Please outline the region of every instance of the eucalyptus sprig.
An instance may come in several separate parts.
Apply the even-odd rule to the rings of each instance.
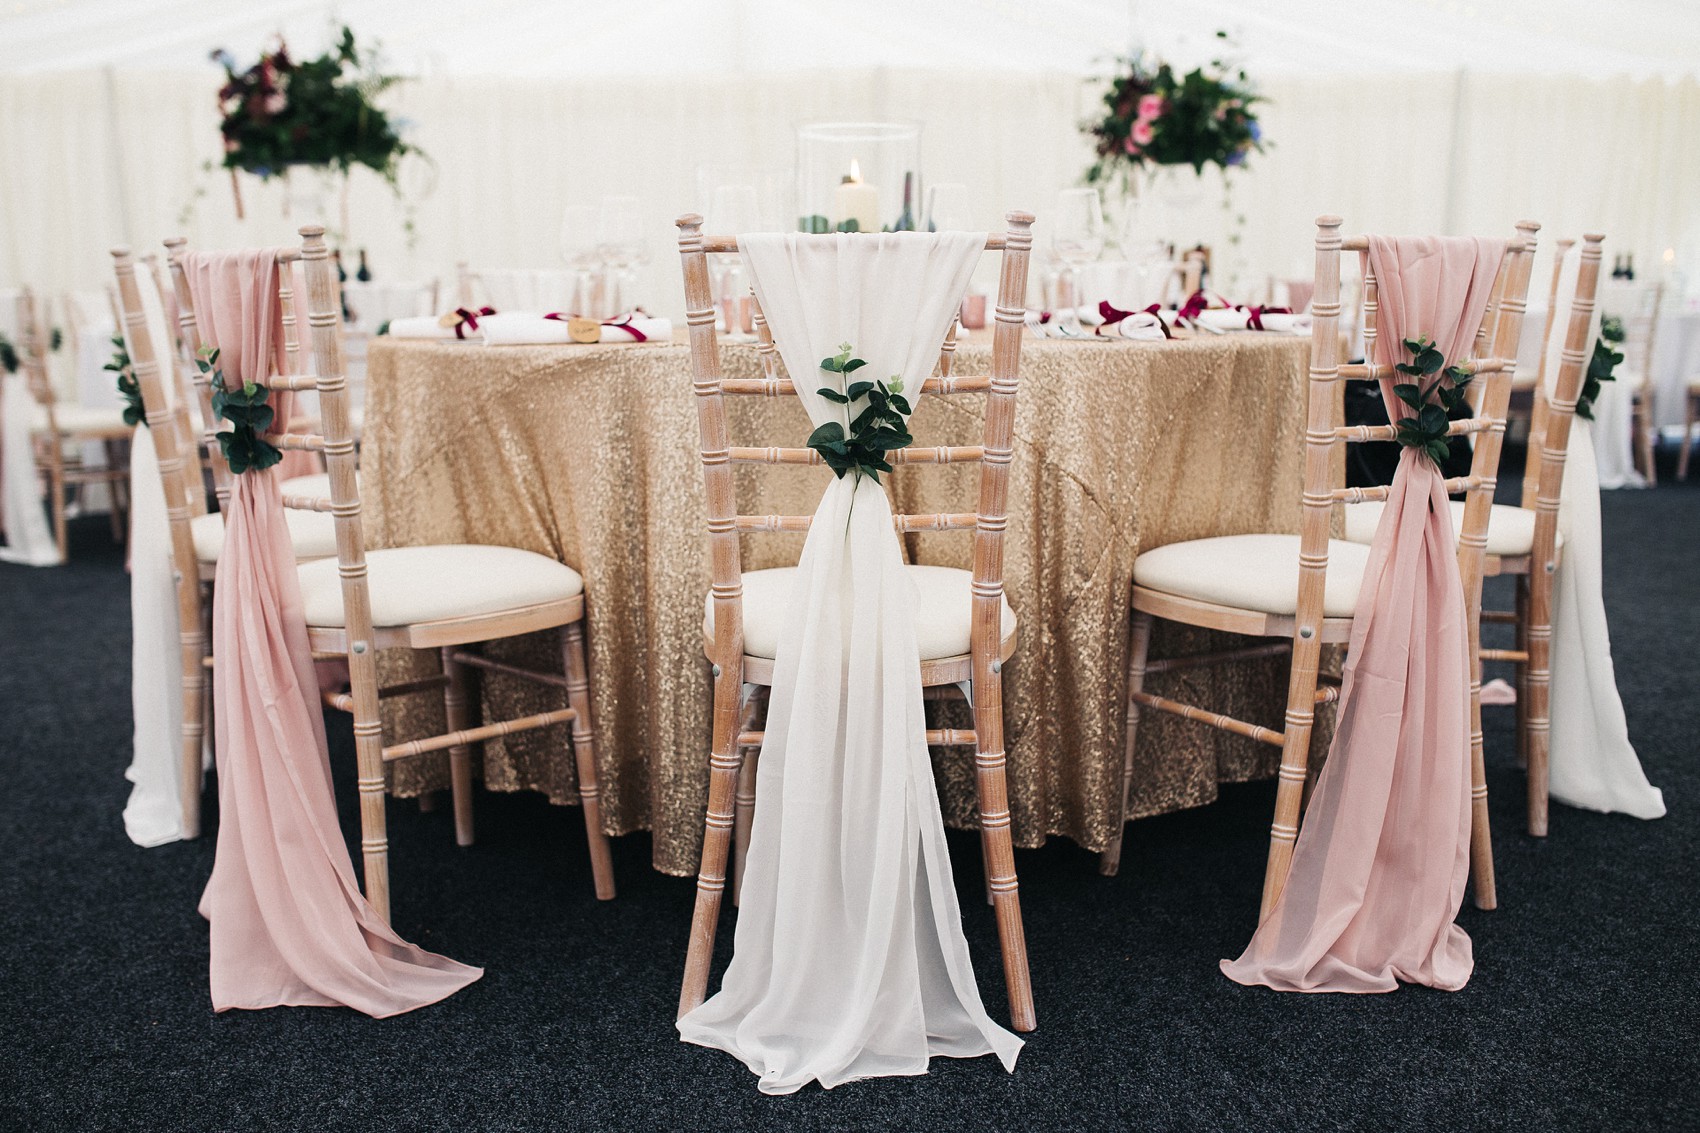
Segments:
[[[16,373],[20,365],[20,358],[15,345],[5,334],[0,333],[0,369],[7,373]]]
[[[840,374],[847,384],[842,390],[822,386],[816,393],[834,403],[849,405],[864,399],[866,404],[851,422],[848,430],[836,421],[823,424],[812,432],[806,445],[818,452],[839,479],[852,470],[879,483],[879,471],[893,471],[884,454],[909,446],[914,441],[906,426],[906,416],[912,412],[911,404],[902,396],[903,380],[894,374],[887,382],[863,380],[850,382],[849,376],[867,364],[863,359],[852,357],[853,346],[842,342],[839,354],[822,360],[820,367],[824,372]]]
[[[1595,341],[1576,407],[1576,413],[1585,419],[1593,421],[1593,405],[1601,391],[1603,382],[1615,380],[1615,369],[1624,359],[1624,355],[1613,348],[1626,338],[1621,318],[1606,315],[1602,320],[1600,336]]]
[[[232,427],[217,434],[223,452],[232,472],[238,474],[271,467],[282,461],[282,451],[264,439],[264,433],[275,420],[275,412],[268,403],[269,388],[248,380],[239,391],[226,388],[222,370],[218,368],[219,350],[204,347],[195,360],[201,374],[210,375],[212,386],[212,405],[215,417],[223,417]]]
[[[1414,411],[1414,415],[1397,422],[1397,439],[1401,445],[1420,450],[1440,467],[1449,455],[1448,434],[1450,414],[1466,406],[1464,390],[1474,375],[1467,369],[1456,365],[1448,366],[1438,348],[1425,335],[1414,339],[1405,339],[1402,344],[1412,355],[1412,361],[1394,365],[1397,372],[1417,378],[1417,382],[1396,384],[1393,388],[1394,395]],[[1431,376],[1433,381],[1424,386],[1423,381]]]
[[[146,415],[139,384],[132,367],[132,362],[121,336],[115,336],[110,339],[115,351],[112,360],[103,366],[103,370],[115,372],[117,390],[126,402],[123,412],[123,420],[128,426],[146,425]]]

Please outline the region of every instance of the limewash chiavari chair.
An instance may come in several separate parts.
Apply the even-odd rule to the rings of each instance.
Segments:
[[[1386,367],[1340,363],[1340,252],[1367,249],[1367,237],[1341,238],[1339,217],[1319,217],[1300,535],[1230,536],[1176,544],[1140,554],[1135,565],[1122,819],[1101,860],[1101,872],[1116,873],[1141,710],[1164,711],[1276,746],[1282,750],[1260,916],[1267,916],[1285,884],[1308,780],[1309,752],[1316,705],[1338,701],[1339,681],[1319,675],[1320,647],[1348,642],[1368,547],[1329,536],[1335,504],[1387,499],[1387,488],[1346,488],[1340,483],[1337,444],[1395,441],[1395,426],[1344,426],[1334,382],[1391,377]],[[1488,384],[1480,416],[1452,423],[1448,434],[1477,436],[1470,474],[1445,482],[1448,493],[1467,492],[1458,545],[1471,655],[1472,873],[1477,906],[1491,909],[1496,903],[1480,726],[1479,613],[1483,552],[1537,227],[1525,221],[1509,245],[1494,289],[1503,296],[1491,343],[1479,331],[1468,367]],[[1276,654],[1291,655],[1284,727],[1272,729],[1143,692],[1146,674]],[[1149,661],[1152,626],[1157,618],[1203,628],[1281,641],[1202,655]],[[1363,292],[1364,357],[1373,357],[1379,283],[1366,271]]]
[[[166,503],[178,613],[180,652],[181,747],[179,769],[183,837],[199,837],[206,699],[206,672],[210,660],[201,585],[191,526],[194,497],[202,494],[194,448],[198,440],[186,420],[173,410],[164,383],[174,380],[169,370],[162,374],[157,352],[170,344],[155,343],[137,284],[135,262],[128,248],[112,249],[122,331],[128,342],[132,372],[141,392],[147,425],[153,442]],[[193,482],[184,473],[189,466],[197,470]],[[178,395],[178,407],[186,399]]]
[[[679,1012],[681,1016],[704,1001],[737,811],[745,813],[740,848],[748,848],[748,820],[753,810],[755,753],[764,737],[755,729],[765,688],[746,704],[743,685],[767,686],[772,680],[774,658],[746,652],[745,580],[775,573],[742,571],[739,542],[742,532],[806,532],[810,516],[738,515],[734,490],[734,465],[808,466],[822,463],[818,454],[808,448],[742,448],[730,446],[724,395],[792,396],[792,384],[779,371],[777,353],[765,320],[755,314],[762,378],[725,380],[721,375],[707,255],[738,253],[736,237],[702,235],[700,215],[681,216],[678,223],[708,513],[712,584],[705,626],[705,650],[713,668],[714,709],[705,835]],[[998,929],[1013,1029],[1030,1032],[1036,1026],[1010,829],[1003,743],[1001,672],[1015,645],[1015,623],[1003,594],[1003,552],[1009,471],[1033,215],[1020,211],[1008,213],[1008,231],[988,238],[987,249],[1003,252],[991,376],[942,376],[927,380],[923,392],[944,395],[974,393],[986,395],[986,428],[981,446],[903,449],[886,454],[894,465],[980,463],[979,499],[975,513],[894,516],[899,532],[970,530],[975,532],[966,653],[921,658],[921,684],[930,691],[972,680],[973,729],[927,730],[929,746],[974,745],[982,851]],[[783,594],[758,609],[766,620],[782,612]],[[941,352],[941,365],[948,367],[954,342]]]
[[[395,760],[446,750],[450,757],[457,836],[463,846],[472,840],[471,746],[486,739],[568,723],[597,897],[606,900],[615,896],[611,854],[601,823],[584,643],[583,577],[569,567],[532,552],[499,546],[427,546],[365,551],[348,392],[340,334],[340,308],[322,225],[301,228],[314,376],[279,376],[276,388],[318,391],[324,435],[277,437],[280,447],[321,452],[329,468],[330,498],[284,494],[285,508],[332,514],[336,528],[337,558],[302,564],[298,570],[311,645],[316,653],[346,656],[352,692],[325,694],[326,705],[353,715],[367,899],[388,920],[389,896],[384,765]],[[501,722],[469,726],[468,681],[470,669],[490,670],[564,691],[567,707]],[[442,688],[450,731],[442,735],[385,746],[379,714],[379,698]],[[551,629],[560,629],[563,674],[539,672],[487,659],[476,648],[479,643]],[[376,651],[400,647],[440,651],[442,675],[382,688],[377,684]]]
[[[1615,373],[1616,379],[1627,387],[1630,397],[1633,458],[1648,487],[1656,485],[1656,469],[1654,457],[1654,350],[1664,298],[1664,283],[1655,282],[1648,284],[1614,284],[1599,300],[1603,314],[1618,316],[1622,321],[1625,337],[1619,347],[1625,358]]]
[[[1492,504],[1485,539],[1482,572],[1485,577],[1510,575],[1516,578],[1514,611],[1481,611],[1482,622],[1514,625],[1517,640],[1513,649],[1479,648],[1479,660],[1511,662],[1515,668],[1517,750],[1528,772],[1528,830],[1536,836],[1548,833],[1547,782],[1550,732],[1550,663],[1554,582],[1563,547],[1558,528],[1559,503],[1573,420],[1591,349],[1588,337],[1598,283],[1603,235],[1585,234],[1561,361],[1551,399],[1545,394],[1544,377],[1534,396],[1520,505]],[[1347,504],[1346,538],[1368,544],[1380,515],[1380,504]],[[1564,254],[1576,242],[1564,239],[1558,243],[1543,344],[1551,339]],[[1547,352],[1543,347],[1541,367],[1544,373]],[[1454,519],[1460,518],[1461,508],[1454,504]]]
[[[45,481],[53,535],[61,561],[68,556],[67,488],[80,491],[89,485],[105,485],[109,496],[109,520],[114,540],[122,543],[126,529],[125,516],[129,475],[121,444],[134,430],[124,422],[121,407],[92,408],[60,402],[51,378],[48,360],[50,338],[43,321],[41,305],[29,288],[22,289],[18,299],[19,354],[28,390],[37,404],[31,426],[36,471]],[[101,443],[106,455],[105,467],[86,465],[80,455],[84,442]],[[77,457],[66,457],[67,445],[77,447]]]
[[[173,344],[157,342],[147,321],[137,275],[137,261],[125,247],[113,249],[119,318],[127,336],[132,362],[157,456],[167,506],[183,653],[181,681],[183,736],[180,795],[184,838],[198,837],[203,744],[210,732],[207,714],[210,709],[210,588],[223,547],[223,514],[208,511],[199,448],[206,438],[210,456],[224,460],[212,430],[200,427],[190,414],[190,388],[178,380],[183,361]],[[314,513],[288,513],[290,533],[298,559],[326,558],[335,555],[334,519]],[[192,305],[180,306],[183,329],[190,341],[200,346]],[[285,482],[284,491],[311,490],[311,477]],[[285,262],[298,256],[296,249],[282,249],[279,259]],[[156,262],[149,269],[156,289],[161,276]],[[210,378],[196,372],[195,381],[210,387]]]

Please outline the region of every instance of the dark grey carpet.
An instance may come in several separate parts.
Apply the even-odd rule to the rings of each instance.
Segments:
[[[1652,823],[1556,808],[1549,840],[1524,837],[1507,710],[1491,712],[1487,729],[1502,908],[1460,917],[1475,941],[1477,972],[1463,992],[1305,997],[1238,988],[1219,974],[1215,962],[1242,949],[1253,923],[1272,796],[1268,783],[1228,789],[1218,805],[1131,826],[1122,876],[1098,878],[1093,856],[1064,841],[1018,857],[1040,1023],[1012,1076],[990,1061],[936,1061],[927,1078],[865,1082],[778,1099],[761,1097],[749,1072],[725,1055],[679,1044],[670,1027],[691,905],[691,883],[651,872],[645,835],[617,841],[618,901],[594,901],[578,814],[528,797],[480,795],[480,845],[456,850],[448,815],[391,805],[397,927],[412,940],[488,969],[484,980],[443,1004],[380,1023],[341,1009],[212,1014],[207,995],[207,932],[194,907],[212,861],[213,839],[142,851],[125,840],[120,820],[129,740],[127,579],[100,523],[80,525],[72,565],[53,571],[0,566],[0,725],[7,787],[0,795],[0,1128],[165,1130],[819,1128],[1268,1129],[1700,1128],[1697,950],[1700,679],[1700,483],[1605,497],[1609,610],[1631,733],[1672,814]],[[993,924],[982,900],[973,841],[952,835],[969,936],[990,1010],[1005,1017]],[[353,817],[346,730],[333,732],[344,815]]]

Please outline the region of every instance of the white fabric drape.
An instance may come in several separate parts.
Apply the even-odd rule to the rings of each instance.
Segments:
[[[757,1073],[764,1093],[789,1093],[816,1079],[827,1088],[862,1077],[924,1074],[931,1056],[971,1057],[993,1052],[1011,1070],[1022,1042],[987,1016],[977,989],[963,933],[927,747],[914,613],[917,596],[902,562],[886,494],[877,482],[851,474],[833,481],[814,516],[777,651],[733,958],[718,993],[678,1022],[684,1040],[732,1052]],[[903,378],[903,396],[914,404],[985,242],[983,232],[849,237],[760,234],[739,238],[792,383],[815,425],[848,422],[852,413],[815,392],[847,383],[818,365],[848,342],[868,364],[847,380]]]
[[[39,407],[27,386],[27,379],[20,368],[20,372],[0,375],[0,459],[5,462],[0,477],[4,493],[5,544],[0,546],[0,561],[35,566],[56,566],[62,561],[45,512],[44,485],[36,472],[33,453],[32,424]]]
[[[1627,734],[1627,723],[1616,683],[1604,603],[1598,475],[1591,423],[1578,415],[1573,422],[1561,495],[1559,525],[1564,541],[1554,585],[1551,669],[1549,793],[1556,801],[1591,810],[1626,813],[1646,820],[1665,815],[1660,789],[1650,785]],[[1580,260],[1580,249],[1570,251],[1559,282],[1559,301],[1547,350],[1548,395],[1555,387]],[[1600,314],[1597,308],[1585,350],[1590,352],[1598,335]],[[1605,383],[1601,393],[1622,393],[1614,383]]]
[[[132,760],[124,775],[133,785],[123,813],[126,832],[133,843],[148,848],[182,839],[179,765],[181,748],[182,708],[180,689],[179,621],[167,504],[151,430],[140,426],[133,434],[131,446],[130,562],[132,602],[132,702],[134,723]],[[168,324],[151,272],[137,270],[136,281],[166,401],[174,405],[180,392]],[[127,347],[136,355],[126,326]]]

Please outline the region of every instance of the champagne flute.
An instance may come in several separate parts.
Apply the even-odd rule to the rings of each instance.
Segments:
[[[560,253],[562,261],[574,274],[571,314],[586,316],[595,314],[595,291],[593,275],[598,264],[598,212],[595,207],[586,205],[571,205],[564,208],[560,232]]]
[[[969,227],[968,186],[960,183],[936,183],[926,189],[925,230],[931,232],[954,230],[964,230]]]
[[[611,195],[602,198],[600,214],[601,255],[609,270],[612,297],[610,317],[626,313],[627,303],[627,276],[630,268],[641,261],[645,252],[644,225],[638,197],[626,195]]]
[[[1068,307],[1068,313],[1061,325],[1067,332],[1078,335],[1084,334],[1078,315],[1080,300],[1078,293],[1079,269],[1099,257],[1105,244],[1105,223],[1099,193],[1096,188],[1065,189],[1059,194],[1051,217],[1046,219],[1051,229],[1051,248],[1063,266],[1059,283],[1060,301]]]
[[[760,229],[758,196],[755,186],[748,184],[726,184],[715,187],[712,194],[705,223],[705,231],[735,235]],[[721,315],[722,330],[727,336],[740,336],[739,302],[748,285],[740,258],[717,256],[710,258],[713,285]]]

